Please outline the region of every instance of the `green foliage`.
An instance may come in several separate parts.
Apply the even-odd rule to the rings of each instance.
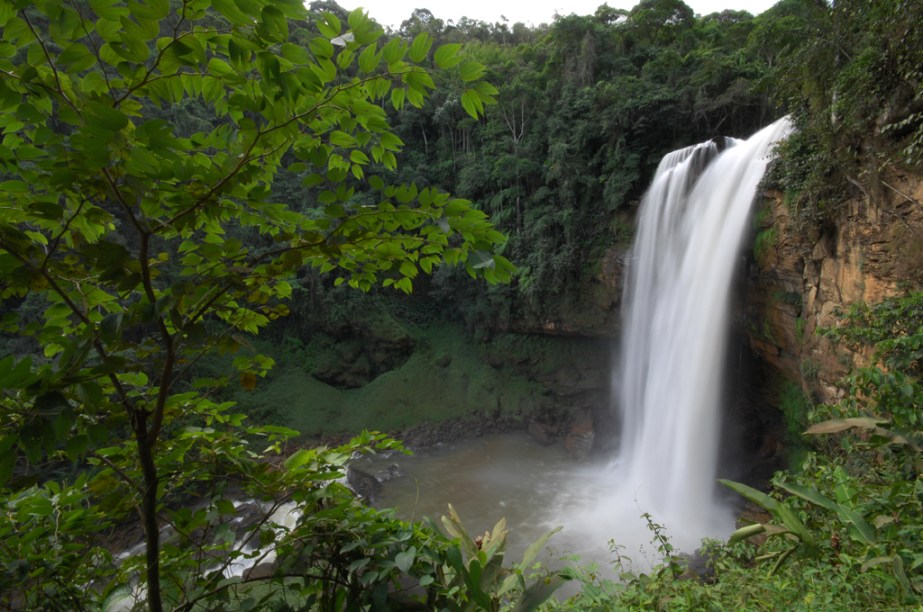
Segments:
[[[789,443],[797,446],[800,442],[800,438],[806,427],[811,404],[810,400],[801,387],[789,381],[785,381],[781,384],[778,397],[778,406],[784,420]]]
[[[920,526],[923,522],[923,437],[920,432],[919,408],[923,403],[923,390],[920,385],[923,338],[923,293],[916,292],[869,307],[863,305],[851,307],[841,326],[821,332],[858,348],[873,348],[872,365],[855,370],[845,381],[849,388],[846,398],[835,406],[820,407],[815,414],[838,417],[813,424],[805,433],[814,436],[840,435],[838,445],[826,444],[825,453],[809,455],[797,473],[776,475],[775,486],[793,496],[782,501],[738,483],[722,482],[772,514],[776,522],[756,524],[740,528],[731,539],[731,543],[763,533],[787,541],[784,548],[773,548],[757,559],[776,559],[769,574],[777,573],[784,563],[794,558],[808,560],[815,565],[842,564],[871,577],[881,585],[876,594],[882,605],[917,605],[923,594],[923,558]]]
[[[448,564],[443,579],[448,592],[466,592],[468,597],[467,605],[451,607],[458,610],[483,610],[493,612],[506,609],[523,612],[535,609],[567,581],[562,575],[542,573],[530,584],[526,584],[526,579],[532,579],[533,564],[537,555],[548,540],[560,527],[546,533],[527,548],[521,561],[508,570],[503,567],[507,531],[505,520],[501,519],[492,530],[472,539],[466,531],[454,508],[450,505],[448,515],[442,517],[443,526],[460,548],[447,555]]]
[[[271,321],[286,315],[297,271],[308,266],[362,291],[377,284],[409,293],[420,272],[429,273],[441,263],[464,264],[469,276],[508,282],[514,267],[495,251],[505,239],[471,203],[430,187],[387,184],[403,144],[390,125],[385,107],[421,106],[435,86],[428,64],[432,38],[382,40],[382,31],[358,9],[343,21],[333,13],[309,14],[300,2],[68,2],[5,3],[0,11],[0,175],[0,261],[4,332],[31,338],[38,352],[4,355],[0,363],[0,489],[12,527],[3,526],[4,596],[27,607],[87,607],[138,577],[152,611],[168,603],[186,608],[229,592],[220,568],[251,554],[232,547],[230,483],[274,509],[290,498],[305,516],[292,538],[275,538],[280,559],[301,559],[302,592],[325,606],[386,595],[389,567],[356,568],[345,564],[343,547],[357,524],[371,535],[409,529],[357,505],[333,483],[348,453],[387,442],[368,437],[340,451],[299,451],[276,472],[267,462],[296,431],[277,426],[245,427],[245,418],[215,394],[234,377],[247,390],[274,365],[272,359],[250,354],[232,359],[233,375],[194,379],[195,365],[212,350],[234,354]],[[135,509],[146,535],[144,558],[132,557],[97,573],[100,515],[121,522]],[[470,60],[457,74],[472,115],[492,101],[493,88],[479,80],[482,71]],[[277,200],[279,176],[293,176],[316,196],[310,202]],[[377,564],[408,538],[368,544]],[[460,49],[451,46],[434,52],[437,66],[461,62]],[[179,539],[161,541],[160,523],[170,524]],[[17,312],[20,302],[43,308],[41,315]],[[272,539],[265,520],[250,538]],[[42,546],[57,553],[43,560],[34,551]],[[418,566],[400,562],[404,573]]]
[[[437,294],[451,293],[453,317],[459,308],[472,328],[505,328],[518,319],[558,319],[571,302],[586,303],[585,289],[596,273],[595,265],[606,249],[626,239],[611,222],[615,212],[627,214],[639,199],[664,152],[721,134],[747,135],[774,115],[765,92],[755,86],[768,70],[757,45],[748,46],[748,36],[759,21],[750,14],[729,12],[697,18],[686,4],[671,0],[643,2],[629,12],[603,6],[595,15],[559,17],[543,34],[523,42],[485,30],[483,35],[465,25],[452,28],[424,19],[437,39],[458,41],[463,32],[484,42],[466,47],[471,57],[485,66],[489,80],[497,84],[496,102],[477,123],[465,112],[461,93],[450,87],[433,96],[433,105],[402,114],[399,128],[402,140],[412,145],[402,167],[407,179],[440,185],[481,203],[481,207],[510,238],[502,253],[520,267],[512,287],[459,287],[451,271],[438,275]]]
[[[831,219],[854,186],[866,194],[878,193],[880,175],[892,168],[916,167],[921,159],[923,83],[923,38],[915,25],[923,16],[923,9],[918,2],[849,0],[826,3],[793,1],[781,2],[763,15],[766,34],[775,33],[774,40],[767,36],[760,37],[777,56],[771,79],[779,96],[794,113],[799,133],[781,147],[782,155],[776,176],[805,222],[814,225]]]
[[[889,419],[899,431],[919,431],[922,424],[919,408],[923,402],[923,293],[917,290],[902,297],[891,298],[873,306],[855,305],[841,315],[843,323],[837,327],[819,331],[824,335],[845,343],[857,350],[868,347],[873,349],[871,366],[857,368],[845,380],[848,392],[847,399],[833,409],[832,416],[872,416]]]

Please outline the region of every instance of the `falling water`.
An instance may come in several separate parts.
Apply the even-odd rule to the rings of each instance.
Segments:
[[[643,201],[624,300],[624,330],[618,382],[622,419],[621,447],[618,462],[619,495],[652,515],[654,521],[664,525],[679,548],[694,548],[703,537],[724,536],[733,524],[714,497],[719,443],[722,369],[727,336],[732,278],[757,189],[775,146],[792,128],[785,117],[745,141],[728,140],[722,153],[714,141],[670,153],[664,158]]]
[[[409,476],[386,487],[384,503],[401,508],[412,518],[437,513],[449,502],[457,503],[476,532],[489,527],[500,514],[509,518],[521,550],[542,533],[559,525],[565,528],[548,543],[559,553],[574,553],[584,562],[597,561],[601,573],[616,577],[622,569],[644,571],[660,558],[648,520],[663,526],[674,548],[691,554],[705,537],[725,538],[735,526],[732,510],[719,504],[715,496],[720,423],[720,393],[732,280],[758,184],[772,155],[773,145],[792,129],[789,120],[783,119],[748,139],[709,142],[672,153],[664,158],[642,204],[626,289],[621,366],[616,376],[622,414],[622,438],[617,459],[578,465],[553,459],[543,450],[541,462],[531,456],[501,454],[515,446],[512,440],[477,441],[473,449],[400,464]],[[618,549],[618,557],[611,555],[605,543],[611,540]],[[557,563],[554,553],[546,562]]]

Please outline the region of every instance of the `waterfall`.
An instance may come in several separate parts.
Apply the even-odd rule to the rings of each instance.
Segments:
[[[758,186],[777,143],[791,131],[789,118],[783,118],[744,141],[728,139],[722,152],[714,141],[673,152],[664,158],[641,205],[638,229],[632,250],[623,304],[623,336],[616,382],[622,418],[621,444],[616,466],[619,497],[652,516],[653,520],[665,526],[677,549],[695,549],[702,537],[724,537],[733,527],[733,521],[714,499],[721,420],[721,386],[727,336],[731,284]]]

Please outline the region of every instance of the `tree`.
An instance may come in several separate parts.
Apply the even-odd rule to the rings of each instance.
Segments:
[[[310,265],[364,291],[379,283],[409,292],[414,278],[443,262],[465,263],[470,274],[493,282],[509,280],[512,265],[493,251],[504,239],[470,203],[437,190],[385,184],[403,144],[391,129],[384,107],[420,106],[435,83],[426,67],[433,40],[424,32],[411,41],[381,41],[381,31],[360,10],[350,13],[347,27],[332,12],[310,17],[300,1],[112,1],[19,0],[0,4],[0,127],[4,134],[0,150],[0,263],[5,332],[30,336],[41,350],[32,355],[7,355],[1,362],[0,483],[9,508],[60,511],[66,491],[78,512],[64,528],[87,529],[110,513],[136,506],[145,531],[147,600],[151,610],[163,608],[162,568],[167,564],[178,602],[204,596],[184,583],[181,574],[204,566],[201,555],[161,549],[160,526],[168,521],[184,538],[203,526],[182,504],[214,487],[211,478],[261,476],[276,493],[329,475],[337,461],[319,453],[287,463],[289,476],[274,478],[246,443],[246,436],[262,436],[276,452],[290,431],[283,428],[241,428],[242,417],[210,399],[210,387],[222,381],[191,380],[195,363],[210,350],[235,351],[271,320],[286,314],[293,274]],[[185,134],[155,113],[195,99],[215,111],[208,130]],[[294,173],[320,193],[314,206],[299,208],[271,199],[273,181],[281,173]],[[470,113],[480,112],[496,90],[476,80],[481,71],[461,71]],[[260,356],[236,358],[241,386],[251,389],[272,364]],[[448,68],[463,61],[457,44],[434,51],[435,65]],[[376,200],[358,204],[357,185],[368,185]],[[24,304],[44,313],[26,326]],[[51,469],[80,475],[51,482]],[[82,584],[71,584],[67,597],[80,598]],[[59,538],[55,533],[36,531],[34,537]],[[210,506],[228,512],[225,499]]]
[[[803,221],[821,228],[843,209],[841,203],[851,195],[875,199],[883,192],[891,190],[889,174],[919,167],[923,154],[923,36],[915,24],[923,18],[923,6],[920,2],[839,0],[833,3],[784,1],[761,16],[751,44],[763,46],[763,41],[772,41],[773,71],[769,78],[777,85],[775,94],[790,108],[799,131],[782,149],[776,174]]]

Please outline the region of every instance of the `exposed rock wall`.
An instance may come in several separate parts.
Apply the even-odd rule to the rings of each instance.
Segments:
[[[830,402],[842,393],[837,384],[850,369],[868,359],[868,354],[857,354],[816,333],[818,329],[834,327],[838,324],[837,311],[855,303],[877,303],[908,288],[923,287],[923,176],[896,175],[883,180],[876,193],[865,194],[844,205],[832,224],[823,231],[806,232],[779,193],[767,194],[760,207],[753,261],[750,266],[745,293],[744,323],[751,348],[769,378],[779,376],[800,385],[815,401]]]

